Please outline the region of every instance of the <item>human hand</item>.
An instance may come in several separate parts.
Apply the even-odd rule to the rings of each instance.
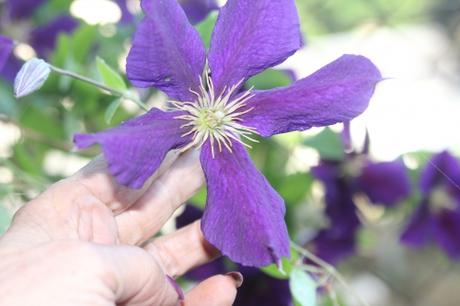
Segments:
[[[232,304],[242,280],[240,274],[220,275],[207,279],[188,292],[182,301],[176,283],[169,278],[180,276],[190,269],[207,262],[219,256],[219,252],[204,240],[198,221],[171,234],[151,239],[157,233],[178,207],[196,192],[203,183],[204,179],[196,152],[189,152],[176,159],[177,155],[170,154],[161,168],[149,181],[142,190],[132,190],[117,184],[106,170],[106,163],[99,157],[73,176],[57,183],[18,211],[9,230],[0,240],[0,305],[43,306],[55,305],[88,306],[124,305],[128,306],[177,305],[224,306]]]

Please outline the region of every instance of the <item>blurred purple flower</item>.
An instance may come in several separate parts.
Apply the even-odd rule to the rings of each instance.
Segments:
[[[120,9],[122,14],[121,19],[121,23],[131,23],[134,21],[134,17],[130,11],[129,10],[127,4],[127,0],[115,0],[115,1],[118,5]]]
[[[13,50],[14,44],[13,40],[5,36],[0,35],[0,72],[2,71],[5,65]]]
[[[215,0],[178,0],[184,10],[191,24],[196,24],[204,20],[210,12],[219,8]]]
[[[50,22],[38,27],[31,31],[29,41],[31,45],[35,50],[39,57],[47,57],[51,51],[53,51],[55,47],[57,39],[59,34],[66,33],[72,33],[77,27],[79,23],[75,19],[68,15],[62,15],[56,17]]]
[[[447,254],[452,259],[460,259],[460,165],[458,160],[448,152],[445,151],[432,157],[423,170],[420,179],[420,188],[422,196],[422,200],[411,219],[407,225],[401,237],[402,242],[409,246],[417,248],[424,246],[432,242],[437,243]]]
[[[214,275],[223,274],[233,271],[240,271],[244,276],[243,286],[238,289],[238,294],[233,306],[291,306],[293,304],[288,281],[284,280],[275,279],[255,268],[249,268],[238,265],[235,267],[227,267],[223,257],[205,265],[194,269],[186,274],[185,278],[195,281],[202,281]],[[178,228],[185,226],[201,218],[203,214],[201,210],[191,205],[187,205],[184,212],[176,219],[176,224]]]
[[[208,241],[236,262],[249,266],[263,266],[279,261],[281,257],[289,256],[289,238],[284,218],[285,210],[284,201],[252,163],[242,140],[252,140],[252,134],[268,137],[276,134],[328,125],[349,120],[363,112],[367,107],[376,85],[382,78],[376,67],[367,59],[361,56],[345,55],[308,77],[298,81],[287,87],[264,91],[240,91],[246,80],[270,67],[282,62],[300,47],[300,28],[294,0],[231,0],[220,10],[207,58],[205,47],[198,33],[188,20],[178,1],[142,0],[142,6],[146,16],[138,27],[127,62],[127,76],[136,87],[156,87],[168,95],[175,110],[166,112],[155,108],[146,114],[107,131],[95,134],[76,135],[75,142],[78,148],[86,148],[96,143],[101,144],[111,172],[120,184],[139,189],[157,169],[169,151],[175,149],[185,151],[192,148],[201,149],[201,164],[206,176],[208,191],[207,204],[202,223],[202,229]]]
[[[6,3],[9,13],[10,17],[13,19],[25,19],[31,17],[40,6],[44,4],[47,0],[7,0]]]
[[[187,16],[191,24],[196,24],[204,20],[210,12],[219,8],[215,0],[179,0],[179,4],[181,5]],[[125,24],[131,23],[134,21],[134,17],[127,7],[127,0],[115,0],[120,8],[122,15],[121,22]]]
[[[355,252],[356,236],[361,224],[353,197],[358,194],[365,194],[371,203],[392,206],[409,196],[411,191],[410,181],[404,164],[399,160],[388,162],[380,162],[376,163],[369,160],[366,154],[359,154],[355,152],[346,155],[345,160],[335,161],[322,160],[320,165],[312,169],[313,175],[323,183],[325,188],[326,215],[329,220],[329,226],[319,232],[313,240],[315,252],[318,256],[331,263],[335,263]]]

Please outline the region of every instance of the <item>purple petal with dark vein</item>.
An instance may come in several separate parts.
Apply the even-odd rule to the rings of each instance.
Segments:
[[[243,146],[238,143],[233,143],[233,154],[225,149],[213,158],[211,152],[210,145],[207,141],[202,148],[201,157],[201,162],[207,181],[208,195],[206,207],[202,222],[202,227],[205,238],[225,255],[234,261],[247,266],[264,266],[277,262],[283,257],[290,255],[289,238],[286,225],[284,221],[285,208],[283,200],[270,185],[264,176],[256,169]]]
[[[360,189],[368,196],[372,203],[391,206],[396,204],[410,195],[411,189],[411,185],[406,168],[401,160],[398,160],[390,162],[383,162],[375,163],[369,162],[363,167],[361,175],[357,179],[357,183]]]
[[[345,55],[324,67],[310,76],[298,81],[290,86],[272,90],[258,92],[247,104],[247,108],[254,108],[242,117],[244,125],[256,128],[261,135],[266,137],[276,134],[299,130],[304,130],[314,127],[331,125],[336,123],[349,121],[362,113],[367,108],[377,83],[382,80],[381,74],[373,63],[368,59],[362,56],[350,55]]]
[[[177,112],[164,112],[157,109],[153,109],[145,115],[128,121],[117,127],[95,134],[77,134],[74,139],[76,146],[80,149],[86,148],[97,143],[101,145],[111,173],[116,179],[118,183],[133,188],[141,188],[148,179],[158,168],[169,151],[180,147],[192,140],[187,137],[180,137],[185,132],[180,127],[184,121],[173,119],[183,113]]]
[[[142,0],[142,6],[146,15],[139,25],[127,61],[127,76],[135,87],[156,87],[166,93],[173,99],[184,101],[193,101],[194,96],[188,89],[197,89],[199,85],[199,78],[203,72],[205,64],[205,47],[198,33],[188,20],[183,10],[177,1],[167,0]]]
[[[435,217],[435,222],[433,234],[434,238],[443,250],[447,253],[450,258],[455,259],[460,259],[460,209],[452,210],[445,209],[437,213]]]
[[[435,155],[430,159],[421,173],[420,180],[420,187],[424,195],[428,196],[435,187],[442,185],[448,188],[450,192],[454,195],[460,196],[460,163],[456,158],[447,151],[444,151]]]
[[[196,24],[204,20],[210,12],[219,8],[215,0],[178,0],[184,10],[189,19],[192,24]]]
[[[293,0],[229,0],[221,10],[211,40],[209,55],[209,64],[217,92],[221,91],[226,86],[231,86],[261,72],[266,69],[282,62],[298,50],[301,45],[301,38],[298,14]]]
[[[120,9],[122,14],[120,22],[126,24],[131,23],[134,21],[134,17],[127,7],[127,0],[115,0],[115,1],[118,5]]]
[[[418,248],[423,246],[430,242],[432,238],[433,230],[435,221],[432,215],[431,215],[429,206],[427,201],[425,199],[418,207],[408,223],[405,228],[401,236],[401,242],[409,246]]]
[[[13,46],[14,46],[13,40],[5,36],[0,35],[0,71],[2,71],[2,70],[10,56],[13,50]]]
[[[77,20],[68,15],[57,16],[54,20],[46,24],[38,27],[33,30],[30,34],[30,43],[40,57],[44,57],[48,56],[50,52],[54,50],[57,38],[59,34],[64,33],[70,33],[74,31],[79,24]]]
[[[33,15],[40,6],[44,4],[47,0],[7,0],[7,5],[11,19],[22,19],[27,18]]]

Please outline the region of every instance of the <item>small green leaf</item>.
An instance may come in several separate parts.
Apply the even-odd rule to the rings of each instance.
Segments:
[[[318,134],[304,141],[303,144],[313,148],[317,150],[322,158],[330,159],[335,160],[342,160],[345,155],[345,151],[343,143],[341,138],[338,134],[334,132],[329,128],[325,128]]]
[[[207,17],[207,18],[197,25],[196,28],[202,38],[202,39],[205,44],[205,46],[209,48],[211,37],[215,24],[217,20],[218,14],[217,12],[211,12]]]
[[[315,282],[310,275],[306,272],[300,269],[296,268],[292,270],[290,277],[290,289],[293,296],[295,300],[302,306],[317,306],[317,296],[316,292],[317,290],[317,286]]]
[[[110,124],[113,118],[113,117],[120,106],[122,102],[122,99],[116,99],[110,104],[106,111],[104,115],[105,121],[108,124]]]
[[[272,277],[279,279],[289,279],[291,273],[294,268],[294,263],[298,260],[299,256],[296,250],[292,248],[291,249],[291,258],[282,258],[281,265],[281,271],[279,268],[276,264],[274,264],[261,268],[261,271]]]
[[[108,65],[106,63],[104,60],[98,57],[96,60],[97,62],[97,68],[102,79],[104,83],[104,84],[112,88],[120,91],[124,91],[128,89],[122,77],[113,69]]]
[[[257,89],[266,90],[290,85],[292,82],[292,80],[287,73],[281,70],[269,69],[249,79],[247,83],[248,87],[253,87]]]

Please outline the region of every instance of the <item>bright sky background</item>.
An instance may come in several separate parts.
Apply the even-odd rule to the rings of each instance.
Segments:
[[[455,66],[449,52],[449,43],[441,30],[433,24],[372,29],[371,27],[363,28],[354,32],[325,36],[310,40],[306,48],[300,51],[280,67],[294,69],[300,78],[305,76],[345,53],[360,54],[367,56],[380,68],[384,77],[393,78],[380,84],[368,110],[355,121],[352,131],[359,143],[367,126],[372,138],[372,152],[378,159],[392,159],[404,153],[420,150],[438,151],[448,148],[456,150],[460,149],[460,142],[457,125],[460,114],[460,86],[453,81]]]

